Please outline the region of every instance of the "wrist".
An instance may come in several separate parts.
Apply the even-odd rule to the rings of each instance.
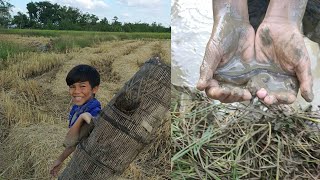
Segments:
[[[305,10],[307,4],[307,0],[270,0],[270,2],[265,16],[264,21],[276,23],[277,23],[296,24],[294,25],[300,26]]]
[[[247,22],[249,23],[249,18],[248,9],[247,0],[214,0],[212,1],[213,9],[213,14],[215,22],[218,21],[223,18],[229,18],[235,20]]]
[[[61,164],[64,160],[60,159],[62,158],[60,157],[54,162]]]

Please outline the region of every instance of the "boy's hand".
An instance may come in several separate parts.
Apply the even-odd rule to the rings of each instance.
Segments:
[[[93,118],[91,114],[87,112],[83,113],[80,115],[80,119],[81,118],[86,121],[87,124],[90,124],[92,118]]]
[[[59,172],[62,165],[62,162],[60,160],[56,160],[52,166],[50,172],[51,175],[55,177],[57,177],[58,173]]]

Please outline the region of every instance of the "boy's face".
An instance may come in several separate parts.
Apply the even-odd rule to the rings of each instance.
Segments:
[[[89,100],[92,98],[93,98],[93,94],[97,94],[96,93],[98,89],[98,86],[91,88],[89,81],[84,81],[86,82],[78,82],[73,84],[69,86],[69,92],[72,97],[72,100],[74,104],[79,106],[84,104]]]

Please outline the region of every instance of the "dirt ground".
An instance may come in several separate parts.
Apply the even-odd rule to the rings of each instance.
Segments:
[[[0,88],[0,148],[0,179],[10,179],[15,178],[22,179],[50,179],[48,172],[50,166],[62,149],[62,144],[67,128],[67,121],[68,113],[71,103],[65,79],[66,75],[71,68],[79,64],[89,64],[95,66],[101,74],[101,85],[96,97],[105,106],[112,97],[139,68],[144,62],[154,55],[160,55],[166,63],[170,65],[170,40],[123,40],[103,42],[90,47],[74,49],[67,53],[60,54],[52,52],[34,52],[12,57],[12,61],[8,60],[8,67],[0,71]],[[170,175],[170,139],[170,123],[166,123],[165,127],[159,134],[156,141],[152,144],[139,156],[138,160],[131,165],[122,177],[133,179],[167,179]],[[14,35],[1,35],[1,37],[18,43],[22,39],[22,43],[27,44],[36,42],[45,43],[50,40],[46,38],[25,38]]]

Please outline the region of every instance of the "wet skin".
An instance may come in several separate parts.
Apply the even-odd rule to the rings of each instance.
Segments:
[[[262,88],[268,92],[271,92],[278,95],[281,95],[279,99],[279,103],[292,103],[295,99],[298,92],[299,82],[295,74],[285,72],[272,64],[261,64],[256,62],[256,60],[244,65],[239,61],[233,60],[236,62],[231,62],[224,66],[217,69],[213,76],[214,79],[218,80],[220,86],[223,87],[237,86],[246,89],[248,89],[251,94],[255,95]]]
[[[216,99],[222,102],[233,102],[249,100],[253,97],[252,96],[248,89],[237,88],[237,86],[225,87],[221,87],[216,79],[211,78],[218,67],[221,67],[229,63],[233,59],[240,59],[243,64],[247,64],[254,59],[254,41],[255,33],[253,27],[250,25],[248,15],[246,4],[242,3],[239,1],[233,1],[238,4],[233,6],[225,1],[213,1],[214,23],[211,36],[207,44],[206,50],[202,64],[200,68],[200,78],[196,87],[200,90],[205,90],[207,96],[213,99]],[[241,6],[245,5],[245,7]]]
[[[307,101],[311,102],[313,98],[312,87],[312,82],[311,65],[308,53],[305,46],[302,35],[296,26],[289,24],[281,24],[277,23],[263,22],[260,26],[257,33],[256,40],[256,50],[257,58],[262,62],[260,63],[274,64],[281,68],[284,72],[297,74],[296,75],[300,83],[300,89],[302,97]],[[261,99],[267,98],[268,104],[277,104],[280,100],[280,102],[286,100],[280,98],[282,97],[277,97],[276,93],[271,92],[265,96],[261,96]],[[272,43],[272,46],[264,43],[262,38],[258,35],[262,33],[266,29],[270,29],[270,33],[268,35]],[[291,104],[296,98],[289,98]],[[288,96],[296,95],[296,94],[288,92]]]
[[[300,14],[304,12],[306,1],[303,2],[295,0],[286,2],[275,1],[271,0],[266,17],[255,33],[249,22],[247,13],[235,13],[231,10],[239,8],[244,12],[245,6],[239,6],[240,1],[225,1],[215,0],[213,4],[214,15],[215,19],[212,34],[207,45],[203,63],[200,69],[200,78],[197,85],[198,90],[205,90],[208,97],[219,100],[222,102],[235,102],[249,100],[255,95],[267,104],[289,104],[295,101],[299,86],[303,97],[309,102],[313,100],[312,87],[312,78],[309,57],[303,40],[303,36],[299,30],[299,20],[301,23],[301,16],[295,14],[291,17],[285,18],[281,16],[283,10],[289,3],[289,11],[300,12]],[[273,17],[269,15],[277,14],[279,16]]]

